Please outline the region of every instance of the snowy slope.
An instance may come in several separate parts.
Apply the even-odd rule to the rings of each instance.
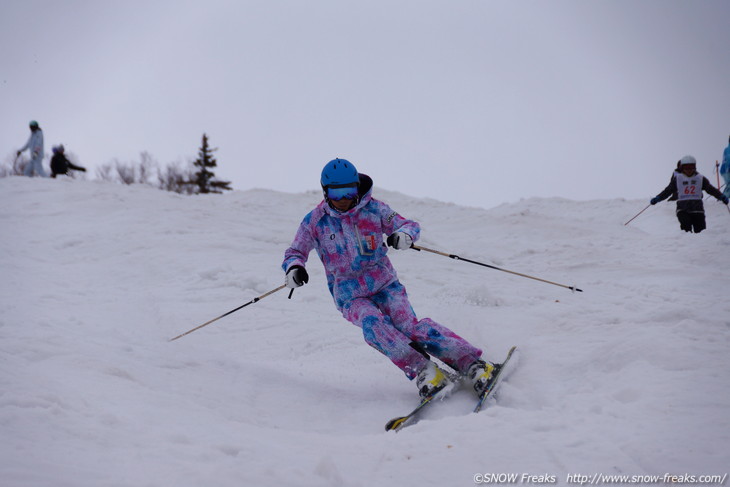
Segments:
[[[390,252],[419,317],[431,316],[485,349],[486,357],[498,361],[512,344],[520,346],[520,364],[502,388],[496,405],[477,415],[466,414],[474,402],[465,389],[432,409],[423,421],[396,434],[383,432],[385,421],[410,409],[417,400],[416,390],[389,361],[365,345],[358,329],[342,319],[331,302],[316,254],[310,255],[310,284],[296,291],[290,301],[283,290],[172,343],[167,340],[281,285],[280,261],[303,215],[321,199],[319,193],[289,194],[258,190],[215,196],[185,197],[148,188],[69,180],[14,178],[0,179],[0,484],[4,486],[348,486],[473,485],[475,473],[549,474],[565,485],[568,474],[725,474],[730,464],[729,386],[730,305],[727,298],[730,239],[730,213],[714,200],[707,202],[708,231],[696,236],[679,231],[670,202],[649,209],[627,227],[622,224],[645,206],[646,201],[531,199],[490,209],[468,208],[376,190],[375,194],[404,215],[422,222],[422,245],[584,289],[580,293],[420,251]]]

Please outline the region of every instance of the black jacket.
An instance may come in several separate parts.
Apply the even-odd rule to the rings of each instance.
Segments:
[[[57,152],[52,156],[50,164],[51,168],[53,174],[67,174],[69,169],[76,170],[85,171],[85,168],[75,165],[69,161],[63,153]]]
[[[692,213],[704,213],[704,209],[703,200],[701,199],[685,200],[677,200],[677,213],[684,211]],[[658,201],[662,201],[671,195],[673,200],[676,200],[678,196],[676,177],[676,171],[672,176],[670,182],[666,188],[660,193],[656,197]],[[706,177],[702,176],[703,179],[702,190],[713,196],[719,200],[722,200],[723,194],[716,188],[712,185]]]

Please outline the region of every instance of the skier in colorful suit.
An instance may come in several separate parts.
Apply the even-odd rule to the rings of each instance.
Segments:
[[[315,249],[324,266],[328,287],[337,308],[348,321],[361,328],[366,342],[387,357],[404,372],[408,379],[415,379],[420,395],[427,398],[450,384],[450,377],[427,357],[434,356],[470,379],[477,394],[485,389],[492,375],[494,365],[481,359],[482,352],[452,331],[429,318],[418,319],[408,300],[405,288],[398,279],[396,272],[387,256],[388,248],[382,238],[387,235],[387,245],[395,249],[408,249],[420,236],[420,224],[405,218],[371,195],[373,183],[370,177],[357,171],[354,165],[345,159],[333,159],[324,168],[320,177],[325,199],[305,216],[290,247],[286,250],[282,266],[287,287],[294,289],[308,282],[309,277],[305,267],[310,251]]]
[[[724,195],[710,183],[708,179],[696,171],[696,159],[692,156],[685,156],[679,162],[679,170],[675,171],[668,186],[660,193],[649,201],[653,206],[671,195],[677,199],[677,207],[676,214],[682,230],[689,232],[699,233],[706,228],[703,200],[703,190],[728,205],[728,197]]]

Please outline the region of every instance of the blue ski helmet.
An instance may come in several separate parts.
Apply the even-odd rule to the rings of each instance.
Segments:
[[[344,159],[337,158],[326,164],[321,173],[321,185],[324,189],[328,186],[337,186],[355,184],[359,183],[359,175],[354,165],[350,162]]]
[[[38,122],[34,120],[31,120],[29,123],[29,127],[32,128],[38,128],[39,126]]]

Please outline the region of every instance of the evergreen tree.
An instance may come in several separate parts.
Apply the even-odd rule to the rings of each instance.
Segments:
[[[231,182],[227,181],[219,181],[215,179],[215,174],[208,168],[213,168],[217,167],[217,163],[212,154],[216,149],[210,148],[208,142],[207,134],[203,134],[202,139],[202,145],[198,154],[198,158],[193,163],[199,170],[193,174],[194,179],[188,183],[197,186],[196,193],[221,193],[225,190],[232,190],[230,186]]]

